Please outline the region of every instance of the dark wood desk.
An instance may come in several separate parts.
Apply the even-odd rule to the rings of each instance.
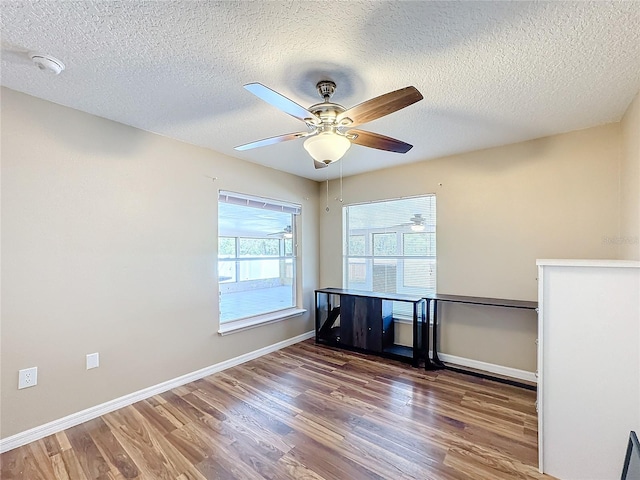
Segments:
[[[333,288],[315,290],[315,318],[316,342],[343,348],[362,351],[410,363],[416,367],[428,354],[428,328],[426,324],[426,302],[422,297],[413,295],[371,292]],[[410,304],[412,309],[413,342],[412,347],[394,344],[394,335],[393,302],[404,302]],[[426,330],[427,343],[423,342]]]
[[[518,386],[532,390],[536,390],[536,387],[528,384],[505,378],[470,370],[466,370],[461,368],[450,366],[441,361],[438,355],[438,326],[439,322],[438,315],[438,303],[443,302],[511,308],[533,310],[537,311],[538,303],[533,301],[516,300],[465,296],[441,294],[435,294],[424,297],[427,302],[427,318],[432,314],[433,324],[432,328],[433,334],[432,355],[429,359],[429,354],[428,335],[426,338],[426,347],[425,370],[434,370],[446,368],[451,370],[486,378],[504,383]]]

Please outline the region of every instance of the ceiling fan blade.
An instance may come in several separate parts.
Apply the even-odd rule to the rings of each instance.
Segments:
[[[251,83],[244,85],[244,88],[264,101],[272,105],[290,115],[303,121],[305,121],[309,119],[320,122],[320,119],[315,115],[300,105],[269,88],[259,83]]]
[[[367,131],[355,129],[347,131],[347,135],[357,135],[357,137],[353,139],[349,137],[352,143],[363,146],[377,149],[399,153],[407,153],[413,146],[409,144],[393,138]]]
[[[389,114],[406,107],[422,99],[422,95],[414,86],[409,86],[374,98],[364,102],[349,109],[338,115],[336,119],[339,124],[343,123],[347,127],[355,126],[369,122]]]
[[[235,150],[242,151],[255,148],[261,147],[299,138],[305,137],[311,134],[313,132],[297,132],[264,139],[246,144],[234,147]]]
[[[318,161],[314,159],[314,165],[315,169],[319,169],[328,167],[328,164],[327,164],[323,162]]]

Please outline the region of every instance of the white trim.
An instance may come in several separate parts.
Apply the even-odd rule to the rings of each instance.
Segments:
[[[240,364],[316,336],[314,330],[297,336],[210,366],[138,391],[89,408],[39,426],[30,429],[0,440],[0,454],[69,428],[145,399]]]
[[[580,267],[595,267],[640,268],[640,261],[630,260],[611,260],[603,259],[605,260],[595,259],[591,260],[587,259],[537,259],[535,263],[539,266],[557,266]]]
[[[439,352],[438,356],[442,361],[456,365],[480,370],[491,373],[505,376],[516,379],[537,383],[536,373],[495,364],[488,363],[476,360],[445,354]]]
[[[545,272],[542,264],[538,264],[538,331],[537,358],[538,378],[537,399],[536,403],[537,407],[538,421],[538,470],[541,474],[544,473],[544,443],[543,439],[544,421],[544,407],[543,403],[544,395],[544,384],[543,380],[544,376],[544,343],[544,303],[545,297],[543,293],[545,287],[544,278]]]
[[[265,314],[219,324],[218,334],[222,336],[243,331],[260,326],[269,324],[302,315],[307,311],[306,309],[290,308],[291,309],[282,310]]]

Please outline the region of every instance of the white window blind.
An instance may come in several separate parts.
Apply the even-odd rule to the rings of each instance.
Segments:
[[[344,264],[343,271],[345,288],[386,293],[400,293],[422,295],[436,292],[436,195],[421,196],[345,206],[343,210],[344,233],[343,254]]]
[[[296,304],[296,217],[301,211],[300,205],[281,201],[220,190],[218,208],[218,272],[220,303],[220,323],[224,324],[294,308]]]
[[[219,191],[219,202],[228,204],[248,207],[292,214],[296,215],[300,214],[301,206],[296,204],[270,199],[252,196],[228,191]]]

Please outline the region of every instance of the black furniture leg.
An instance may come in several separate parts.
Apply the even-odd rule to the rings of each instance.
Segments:
[[[418,314],[418,304],[414,304],[413,307],[413,358],[412,367],[419,367],[420,355],[419,340],[418,336],[420,331],[418,323],[419,321]]]
[[[438,354],[438,308],[437,310],[438,301],[435,299],[432,300],[433,306],[433,337],[432,360],[435,369],[445,368],[445,364],[439,359]]]
[[[426,299],[426,322],[423,328],[423,342],[425,353],[424,352],[425,362],[425,370],[436,370],[440,367],[434,363],[431,359],[429,355],[429,333],[431,305],[432,299]],[[434,305],[435,307],[435,300]]]

